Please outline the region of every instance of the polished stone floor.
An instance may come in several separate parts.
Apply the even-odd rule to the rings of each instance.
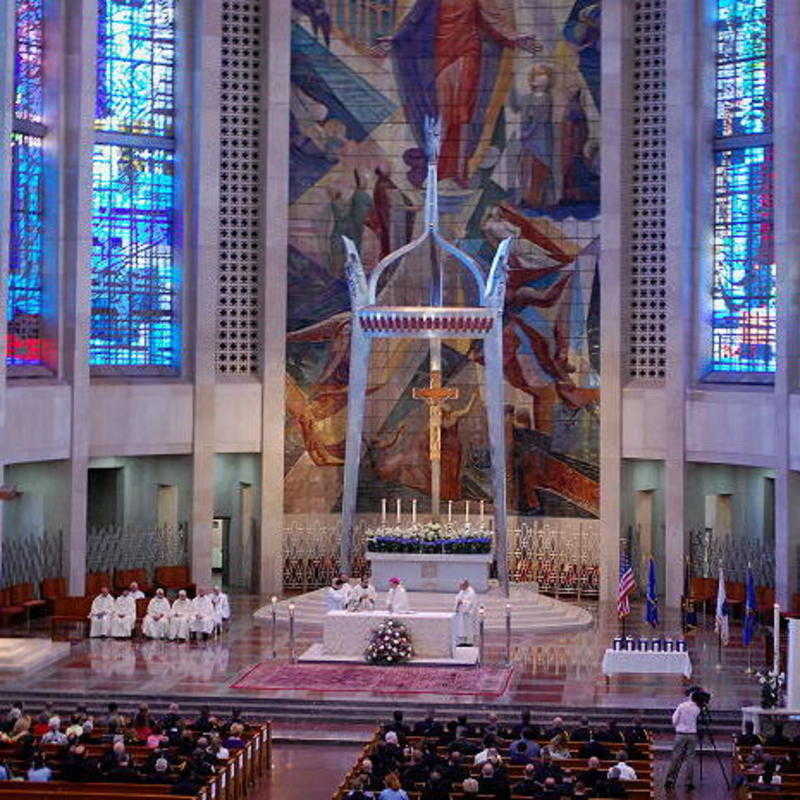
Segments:
[[[109,693],[236,697],[240,692],[229,687],[239,675],[260,661],[272,658],[273,642],[271,622],[252,618],[253,611],[264,603],[254,596],[233,596],[233,620],[229,630],[219,640],[194,644],[140,641],[83,640],[73,644],[69,656],[25,677],[26,689],[80,694]],[[514,672],[509,689],[497,702],[515,706],[519,704],[623,707],[671,708],[682,693],[681,678],[668,676],[629,676],[613,678],[607,686],[599,668],[603,651],[618,630],[614,607],[589,606],[595,620],[588,630],[564,634],[514,633],[510,644]],[[731,645],[723,650],[722,664],[717,664],[716,636],[709,627],[689,637],[690,654],[695,668],[694,679],[714,692],[716,708],[732,710],[756,700],[757,692],[754,680],[745,674],[746,654],[739,642],[739,625],[733,624]],[[320,637],[321,624],[311,622],[297,623],[293,646],[298,654]],[[486,662],[498,664],[506,659],[506,642],[504,634],[490,630],[486,638]],[[274,643],[275,658],[288,659],[290,655],[289,625],[283,617],[276,624]],[[641,610],[635,606],[628,623],[629,632],[651,633],[641,620]],[[469,697],[414,696],[416,702],[436,701],[469,704],[475,701]],[[299,689],[279,694],[281,698],[320,700],[323,696]],[[0,690],[12,691],[19,686],[19,676],[0,676]],[[763,643],[759,636],[752,648],[753,666],[763,665]],[[677,634],[677,618],[670,614],[660,630],[665,636]],[[247,694],[264,699],[275,697],[275,693],[251,691]],[[335,694],[325,693],[324,700],[336,699]],[[39,632],[47,630],[42,620]]]

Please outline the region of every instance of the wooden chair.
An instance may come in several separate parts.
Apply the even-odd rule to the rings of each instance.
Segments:
[[[111,577],[108,573],[102,572],[95,572],[91,573],[87,573],[86,577],[85,588],[86,594],[92,597],[100,593],[101,588],[105,586],[112,590],[112,584]]]
[[[732,611],[741,613],[746,599],[746,588],[744,582],[730,581],[725,581],[725,585],[726,601],[729,607]]]
[[[773,587],[767,586],[756,586],[756,599],[757,609],[760,614],[767,614],[772,615],[775,599],[775,591]]]
[[[163,588],[165,591],[185,589],[189,595],[193,595],[196,590],[195,584],[191,582],[191,578],[189,568],[183,565],[176,565],[172,566],[160,566],[155,569],[153,585],[157,588]]]
[[[715,601],[717,590],[717,579],[713,578],[695,577],[690,579],[689,595],[689,599],[695,606],[700,605],[703,613],[705,615],[708,603]]]
[[[21,605],[13,603],[12,598],[11,589],[8,588],[0,590],[0,624],[4,625],[12,623],[25,615],[25,608]]]
[[[138,568],[136,569],[116,569],[114,573],[114,589],[119,592],[129,587],[132,582],[136,582],[142,592],[149,593],[152,588],[149,581],[147,569]]]
[[[78,627],[80,632],[80,638],[84,638],[88,633],[89,615],[93,598],[88,596],[66,596],[55,599],[53,614],[51,620],[51,637],[54,641],[67,639],[71,637],[62,635],[63,627],[68,625],[73,628]]]
[[[26,621],[26,625],[30,630],[30,625],[32,613],[38,609],[46,609],[47,605],[47,601],[36,596],[36,588],[34,583],[27,582],[10,586],[11,604],[15,606],[22,606],[24,610]]]
[[[65,578],[60,577],[54,578],[46,578],[41,581],[40,588],[40,597],[46,601],[49,613],[52,613],[55,600],[60,597],[67,596],[67,583]]]

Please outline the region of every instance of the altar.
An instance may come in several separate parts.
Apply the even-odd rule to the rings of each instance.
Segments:
[[[489,570],[494,557],[491,553],[468,554],[446,553],[394,553],[366,552],[366,558],[371,564],[372,583],[381,591],[386,588],[391,577],[401,578],[406,589],[412,591],[444,592],[455,595],[462,581],[467,579],[477,593],[482,594],[489,590]]]

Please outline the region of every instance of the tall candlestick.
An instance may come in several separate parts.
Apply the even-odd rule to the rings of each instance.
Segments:
[[[484,502],[482,499],[479,504],[480,520],[481,524],[484,520]]]
[[[453,504],[452,500],[448,500],[448,523],[452,522],[452,518]]]
[[[470,521],[469,520],[469,502],[468,499],[465,503],[465,523]]]
[[[780,605],[775,602],[773,609],[773,670],[775,673],[779,673],[780,657]]]
[[[381,503],[381,521],[382,525],[386,525],[387,511],[387,502],[386,498],[382,498]]]
[[[396,502],[396,521],[399,525],[401,521],[401,499],[397,497]]]
[[[417,520],[417,500],[415,497],[412,501],[412,525],[416,524]]]

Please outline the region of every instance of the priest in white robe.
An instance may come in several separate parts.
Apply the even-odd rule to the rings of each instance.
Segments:
[[[192,611],[192,605],[185,590],[180,590],[176,599],[172,604],[169,620],[169,638],[186,641],[189,637],[190,629],[190,618]]]
[[[136,604],[134,599],[130,595],[128,590],[123,590],[123,594],[116,598],[111,619],[111,636],[114,638],[130,638],[136,621]]]
[[[169,633],[170,605],[168,600],[165,596],[164,590],[160,587],[156,592],[155,596],[149,601],[144,619],[142,625],[142,631],[145,636],[151,639],[162,639],[167,637]]]
[[[100,594],[94,598],[91,607],[90,612],[88,616],[91,622],[90,631],[90,637],[107,637],[111,635],[111,623],[115,600],[109,592],[108,587],[103,586],[101,590]]]
[[[350,597],[354,587],[350,584],[348,576],[344,573],[339,573],[339,580],[341,583],[345,596],[345,603],[344,607],[347,608],[350,600]]]
[[[130,584],[129,589],[129,593],[134,601],[145,598],[145,594],[139,588],[138,583],[134,581]]]
[[[214,609],[216,624],[220,627],[229,621],[230,617],[230,611],[229,600],[227,594],[221,591],[220,586],[214,586],[210,597],[212,605]]]
[[[340,611],[346,609],[349,593],[340,578],[336,578],[330,587],[326,590],[325,597],[325,605],[327,611]]]
[[[390,613],[408,613],[411,611],[407,593],[399,578],[393,577],[389,582],[391,587],[387,595],[386,607]]]
[[[203,589],[199,589],[197,595],[191,602],[190,633],[196,635],[201,634],[206,638],[214,632],[215,624],[215,619],[214,608],[210,597]]]
[[[348,602],[348,610],[355,612],[364,611],[370,611],[374,610],[377,598],[377,594],[375,589],[366,576],[363,576],[358,584],[353,587],[350,594]]]
[[[460,585],[460,589],[456,596],[454,605],[455,615],[455,631],[456,645],[469,646],[474,645],[475,620],[477,609],[477,596],[475,591],[471,586],[468,580],[464,580]]]

